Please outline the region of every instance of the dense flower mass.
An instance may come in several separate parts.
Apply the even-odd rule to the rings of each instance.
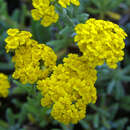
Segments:
[[[8,91],[10,90],[8,90],[10,87],[9,80],[8,82],[8,77],[2,73],[0,73],[0,97],[2,97],[6,98],[8,95]]]
[[[69,58],[64,58],[64,64],[60,64],[56,67],[55,68],[52,75],[46,79],[38,82],[38,88],[41,92],[43,96],[42,100],[41,101],[42,106],[49,106],[53,105],[51,114],[54,118],[55,119],[65,124],[74,123],[74,124],[85,117],[86,111],[86,105],[90,103],[95,103],[97,97],[96,94],[96,90],[94,86],[94,84],[97,78],[95,69],[88,65],[86,61],[83,60],[85,59],[75,54],[71,54],[67,57]]]
[[[49,73],[51,73],[51,72],[53,68],[56,64],[56,60],[57,58],[55,54],[52,50],[52,49],[47,46],[43,44],[38,44],[36,41],[32,40],[32,45],[30,46],[25,46],[21,47],[15,51],[15,56],[13,58],[13,62],[15,62],[15,71],[13,75],[14,78],[17,79],[21,79],[19,80],[23,83],[29,83],[33,84],[35,82],[39,79],[45,78],[48,77]]]
[[[35,83],[38,79],[43,79],[47,77],[51,72],[56,64],[57,57],[51,48],[47,46],[44,44],[40,44],[36,41],[31,39],[26,35],[29,34],[30,34],[31,37],[31,33],[24,31],[19,32],[21,31],[18,30],[19,34],[23,33],[21,32],[24,32],[23,38],[22,36],[15,33],[17,29],[10,29],[7,31],[9,35],[6,39],[7,45],[6,47],[7,51],[14,49],[15,55],[14,53],[13,60],[14,64],[15,62],[15,72],[13,73],[13,77],[16,79],[20,79],[20,80],[23,84],[27,83],[31,83],[31,84]],[[24,41],[25,42],[22,42],[22,45],[20,40]],[[12,43],[15,47],[12,48]],[[15,34],[10,33],[12,32]],[[26,38],[27,37],[29,38]],[[8,40],[9,39],[11,40]]]
[[[15,64],[15,72],[13,73],[13,77],[20,80],[23,84],[28,83],[32,84],[37,83],[37,89],[41,92],[42,96],[41,102],[42,106],[52,107],[51,116],[52,114],[53,118],[65,124],[73,123],[74,124],[84,118],[86,114],[86,109],[87,105],[91,103],[95,103],[97,98],[96,89],[94,85],[97,79],[97,75],[96,66],[102,65],[105,61],[110,68],[116,68],[118,62],[122,60],[124,55],[123,49],[125,46],[124,40],[127,35],[119,26],[111,22],[102,20],[96,20],[92,18],[88,20],[85,24],[79,24],[75,27],[76,35],[74,40],[78,43],[79,48],[82,53],[82,56],[78,56],[77,54],[70,54],[63,59],[63,64],[56,65],[57,56],[52,49],[44,44],[39,44],[36,40],[31,39],[32,35],[30,32],[24,31],[20,31],[17,29],[9,29],[7,32],[8,36],[5,40],[7,44],[6,47],[7,52],[14,52],[13,61]],[[35,8],[32,12],[34,19],[39,20],[43,18],[41,22],[44,26],[48,26],[53,23],[57,20],[58,16],[55,12],[54,6],[50,4],[56,1],[54,0],[33,0],[33,4]],[[0,96],[6,97],[8,93],[7,88],[5,92],[3,85],[9,88],[9,84],[5,80],[1,78],[4,75],[0,74],[0,92]],[[57,0],[62,7],[66,8],[71,3],[79,5],[78,0]],[[57,15],[56,19],[52,18]],[[51,11],[50,8],[54,8]]]
[[[106,60],[107,65],[111,68],[116,68],[117,66],[117,62],[123,60],[124,53],[122,49],[126,46],[125,45],[124,40],[127,35],[118,25],[108,21],[101,20],[97,20],[93,18],[87,20],[85,24],[78,24],[75,28],[76,33],[77,35],[75,37],[75,42],[78,42],[78,45],[85,58],[91,63],[97,64],[98,65],[102,65]]]
[[[32,16],[34,20],[40,20],[41,18],[41,24],[46,27],[50,26],[52,23],[56,23],[59,17],[60,16],[56,13],[55,8],[55,6],[53,5],[51,5],[51,0],[33,0],[33,5],[35,9],[32,10],[31,13],[32,11]]]
[[[58,2],[63,8],[67,8],[67,5],[68,7],[71,3],[77,6],[81,5],[80,4],[79,0],[58,0]]]

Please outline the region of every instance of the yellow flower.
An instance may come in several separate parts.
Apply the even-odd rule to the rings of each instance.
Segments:
[[[39,79],[37,88],[40,90],[43,97],[41,101],[42,106],[46,106],[50,107],[52,104],[52,110],[51,114],[53,118],[65,124],[74,123],[74,124],[85,117],[86,111],[86,106],[90,103],[95,103],[97,98],[96,94],[96,90],[94,86],[95,82],[97,78],[96,74],[96,70],[88,64],[87,63],[82,56],[80,58],[78,55],[74,54],[70,54],[69,56],[68,54],[68,58],[64,58],[64,63],[60,64],[56,67],[55,67],[53,72],[52,75],[44,80],[40,80]]]
[[[2,73],[0,73],[0,97],[2,97],[6,98],[8,96],[9,90],[8,90],[10,87],[9,80],[8,82],[8,77]]]
[[[56,13],[55,8],[50,2],[52,1],[49,0],[33,0],[33,5],[35,9],[34,9],[31,11],[33,19],[36,20],[40,20],[41,18],[41,24],[46,27],[50,26],[51,24],[56,23],[59,17],[60,16]]]
[[[33,36],[32,35],[30,32],[25,31],[21,31],[21,32],[17,29],[10,28],[12,29],[8,29],[7,34],[9,35],[5,40],[6,44],[7,43],[6,47],[5,47],[7,52],[12,51],[13,51],[18,48],[19,48],[19,46],[26,44],[26,43],[28,40],[29,39]]]
[[[117,63],[122,60],[123,60],[124,53],[122,49],[126,46],[125,45],[124,40],[127,35],[118,25],[108,21],[101,20],[97,20],[93,18],[87,20],[85,24],[78,24],[75,28],[75,29],[77,35],[75,37],[75,42],[77,42],[81,52],[82,52],[84,56],[91,64],[95,64],[95,66],[100,65],[102,65],[104,62],[105,61],[109,67],[114,69],[115,68],[117,67]]]
[[[14,78],[16,79],[20,79],[20,80],[23,84],[27,83],[31,83],[31,84],[35,83],[38,79],[42,79],[46,78],[50,74],[53,69],[53,68],[56,64],[57,57],[51,48],[50,48],[44,44],[40,44],[36,43],[36,44],[29,46],[25,46],[21,47],[15,51],[15,54],[13,58],[13,62],[15,62],[15,71],[13,75]],[[32,41],[34,41],[33,39]]]
[[[14,51],[14,55],[12,59],[12,60],[15,64],[15,71],[13,74],[13,78],[18,79],[24,84],[29,83],[34,84],[37,80],[46,78],[51,73],[53,69],[56,64],[57,57],[52,49],[44,44],[39,44],[37,41],[30,39],[32,35],[30,32],[24,31],[17,31],[17,29],[10,29],[7,31],[9,35],[6,39],[7,44],[6,46],[7,52],[12,50]],[[12,34],[16,34],[14,35],[12,37]],[[11,40],[9,41],[8,39],[10,38]],[[16,46],[14,47],[12,49],[12,46]]]
[[[10,28],[9,30],[8,28],[7,34],[10,36],[14,36],[19,33],[19,30],[18,29],[14,29]]]
[[[54,4],[52,3],[56,1],[57,0],[33,0],[33,3],[32,3],[34,7],[35,8],[31,10],[33,11],[31,11],[33,19],[39,21],[37,20],[41,20],[41,24],[45,27],[47,27],[51,25],[52,24],[57,22],[59,18],[59,15],[56,13]],[[81,5],[80,4],[79,0],[58,0],[58,2],[63,8],[67,8],[67,5],[68,7],[71,3],[77,6]]]
[[[51,114],[54,118],[54,119],[59,121],[65,124],[67,124],[71,123],[75,124],[80,120],[84,118],[85,118],[86,112],[86,106],[83,101],[79,99],[76,103],[72,103],[72,102],[69,97],[61,97],[53,106]]]

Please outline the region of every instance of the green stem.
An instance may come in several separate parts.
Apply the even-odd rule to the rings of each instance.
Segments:
[[[71,19],[67,14],[64,14],[67,19],[74,28],[75,26],[75,25]]]

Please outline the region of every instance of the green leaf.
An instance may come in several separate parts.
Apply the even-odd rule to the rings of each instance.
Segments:
[[[27,84],[23,85],[23,84],[16,80],[12,80],[14,81],[12,82],[16,84],[18,88],[14,88],[13,92],[14,90],[13,94],[17,94],[21,92],[19,91],[22,91],[22,93],[28,92],[26,93],[31,94],[30,92],[32,91],[33,86],[31,84]]]
[[[102,122],[104,126],[108,129],[112,128],[111,127],[109,121],[104,117],[102,117]]]
[[[80,123],[84,129],[86,129],[90,128],[89,123],[88,125],[87,121],[81,120]]]
[[[15,21],[19,22],[20,12],[20,10],[16,9],[13,13],[11,17],[12,20]]]
[[[122,1],[123,3],[123,0],[113,0],[115,1],[111,0],[110,1],[109,6],[108,4],[109,10],[111,10],[117,8]]]
[[[51,38],[51,31],[49,27],[47,28],[43,27],[40,23],[41,22],[37,21],[32,20],[31,27],[31,31],[34,39],[41,43],[45,43],[49,41]]]
[[[90,14],[85,13],[83,13],[79,15],[78,14],[77,19],[80,20],[78,21],[83,23],[88,19],[89,15]]]
[[[23,88],[19,87],[15,87],[14,89],[13,87],[13,91],[12,94],[22,94],[27,93],[27,90]]]
[[[125,125],[128,121],[128,119],[126,118],[122,118],[118,120],[115,122],[115,123],[117,127],[118,130],[123,130]]]
[[[107,93],[110,94],[111,94],[114,87],[116,83],[115,79],[114,81],[113,79],[108,85],[107,89]]]
[[[20,19],[20,24],[23,25],[25,24],[25,20],[28,13],[28,10],[26,5],[24,4],[23,3],[22,7]]]
[[[90,1],[97,6],[99,8],[101,8],[102,4],[101,5],[102,1],[101,0],[97,0],[99,1],[95,0]]]
[[[124,96],[125,94],[125,92],[121,82],[119,81],[117,81],[115,89],[115,93],[114,91],[116,99],[118,100]]]
[[[99,114],[95,114],[94,117],[93,122],[94,128],[98,128],[99,126]]]
[[[119,104],[117,103],[115,104],[113,104],[113,105],[109,107],[109,113],[111,113],[111,117],[110,115],[111,120],[113,120],[119,108]]]
[[[7,17],[8,15],[7,9],[7,5],[5,1],[4,0],[0,0],[0,15]]]
[[[130,111],[130,96],[123,96],[125,97],[121,98],[120,105],[121,108],[127,111]]]
[[[51,46],[55,52],[57,52],[62,49],[64,49],[68,47],[68,45],[72,44],[72,41],[74,41],[70,38],[66,38],[61,40],[56,40],[48,42],[47,41],[47,45]]]
[[[59,32],[58,34],[62,36],[64,37],[62,38],[66,37],[72,33],[72,28],[68,26],[67,26],[60,31]]]
[[[130,76],[125,76],[125,75],[121,77],[122,81],[129,82],[130,82]]]
[[[91,108],[98,112],[102,115],[106,117],[110,117],[110,115],[106,110],[96,106],[97,105],[91,104],[90,103]]]
[[[23,104],[23,102],[22,104],[19,100],[15,99],[12,99],[12,103],[16,105],[17,107],[21,108]]]
[[[14,125],[15,123],[15,117],[11,109],[9,107],[6,111],[6,117],[8,121],[8,122],[10,125]]]

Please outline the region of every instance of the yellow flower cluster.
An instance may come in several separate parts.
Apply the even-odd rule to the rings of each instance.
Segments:
[[[26,31],[20,31],[17,29],[9,29],[7,32],[9,36],[5,40],[7,44],[6,47],[7,52],[14,51],[13,62],[15,62],[15,71],[13,75],[14,79],[19,79],[23,83],[37,83],[38,90],[40,90],[43,97],[41,101],[42,106],[52,107],[51,116],[52,114],[53,118],[65,124],[73,123],[74,124],[85,117],[86,113],[86,108],[88,104],[96,102],[97,97],[96,93],[96,89],[94,85],[97,79],[97,72],[95,68],[96,66],[101,65],[105,62],[109,67],[113,69],[117,67],[117,63],[123,59],[124,54],[123,49],[125,46],[124,40],[127,35],[119,26],[111,22],[102,20],[98,20],[91,18],[84,24],[79,24],[75,27],[76,35],[74,40],[77,42],[80,50],[83,54],[81,57],[76,54],[70,54],[65,58],[63,60],[63,64],[56,65],[57,56],[55,54],[52,49],[44,44],[40,44],[36,41],[31,39],[32,34]],[[33,15],[38,20],[43,17],[43,25],[48,26],[54,22],[53,20],[54,8],[51,4],[53,0],[33,0],[33,4],[36,9],[32,10]],[[77,0],[58,0],[62,7],[65,7],[71,3],[78,5]],[[52,12],[51,10],[49,15],[48,11],[52,6],[53,10]],[[51,22],[45,22],[50,19]]]
[[[33,0],[33,3],[32,3],[35,9],[32,9],[31,14],[32,12],[32,16],[34,20],[40,20],[41,18],[41,24],[45,27],[47,27],[51,25],[52,24],[57,22],[59,18],[59,15],[56,13],[54,4],[53,3],[57,0]],[[79,0],[58,0],[58,2],[63,8],[67,8],[67,5],[68,7],[71,3],[77,6],[81,5],[80,4]]]
[[[77,6],[81,5],[80,4],[79,0],[58,0],[58,2],[63,8],[67,8],[67,5],[68,7],[71,3]]]
[[[17,29],[9,29],[7,32],[9,36],[4,40],[7,42],[7,46],[6,47],[7,51],[14,49],[15,53],[12,60],[15,64],[15,71],[13,74],[13,78],[17,79],[21,79],[20,80],[23,84],[30,83],[32,84],[36,82],[37,80],[46,78],[51,72],[56,64],[57,57],[51,48],[47,46],[44,44],[38,44],[38,42],[34,40],[30,39],[30,37],[26,34],[30,34],[31,37],[31,33],[25,31],[21,31],[21,32],[18,30],[19,33],[16,33],[16,36],[15,33],[13,32],[16,32]],[[21,37],[20,33],[21,34],[22,32],[23,36]],[[15,47],[12,48],[12,43]],[[14,34],[11,34],[12,31]],[[9,39],[11,40],[8,40]]]
[[[8,96],[8,92],[9,90],[8,89],[10,88],[10,84],[9,83],[8,78],[5,74],[1,73],[0,74],[0,97],[2,97],[6,98]]]
[[[54,5],[51,5],[51,0],[33,0],[33,3],[32,3],[35,9],[34,9],[31,11],[33,19],[35,20],[39,20],[42,19],[41,22],[42,25],[46,27],[50,26],[52,23],[56,23],[59,17],[60,16],[56,13]]]
[[[46,79],[38,82],[38,88],[41,92],[43,96],[42,100],[41,101],[42,106],[52,106],[52,110],[51,114],[54,118],[55,119],[65,124],[74,123],[74,124],[85,117],[86,113],[86,106],[90,103],[95,103],[97,98],[96,94],[96,90],[94,86],[94,84],[97,78],[96,74],[96,70],[87,64],[83,57],[79,57],[79,56],[75,54],[71,54],[67,57],[69,58],[64,58],[64,64],[60,64],[56,67],[55,68],[52,75]]]
[[[75,37],[75,42],[77,42],[80,49],[80,50],[89,62],[93,64],[93,63],[97,65],[102,65],[104,62],[105,61],[110,68],[114,68],[113,69],[117,67],[117,63],[123,59],[124,53],[122,49],[126,46],[125,45],[124,40],[127,35],[124,31],[124,30],[119,27],[118,25],[108,21],[101,20],[97,20],[93,18],[92,18],[88,20],[87,20],[85,24],[78,24],[75,28],[75,30],[77,35]]]
[[[32,34],[29,32],[25,31],[21,31],[21,32],[17,29],[8,29],[7,32],[8,36],[9,35],[5,40],[6,44],[7,42],[6,48],[7,52],[12,51],[18,48],[20,48],[18,47],[28,43],[27,41],[32,37]]]

